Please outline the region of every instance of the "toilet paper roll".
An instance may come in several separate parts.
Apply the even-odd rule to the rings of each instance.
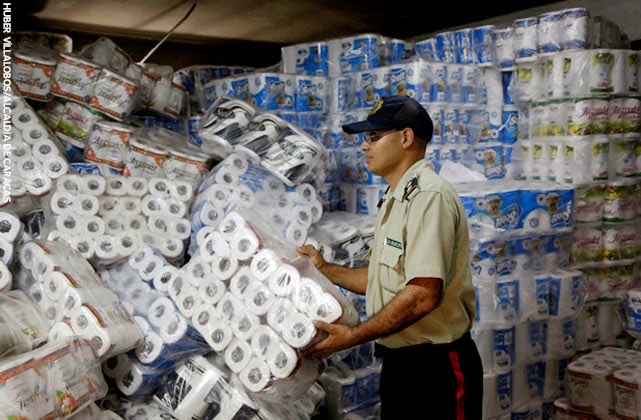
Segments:
[[[227,257],[231,255],[231,250],[229,244],[219,232],[215,231],[206,237],[199,247],[201,258],[205,260],[210,262],[217,256],[223,257]]]
[[[190,237],[191,233],[191,225],[187,219],[179,219],[173,218],[168,226],[168,230],[166,234],[171,237],[175,239],[186,240]]]
[[[58,179],[69,171],[69,165],[67,161],[62,156],[56,155],[47,158],[42,164],[43,173],[48,177],[52,179]]]
[[[97,197],[89,194],[80,193],[82,194],[77,194],[74,198],[72,211],[80,215],[86,216],[93,215],[97,214],[99,207],[99,201]]]
[[[115,237],[110,235],[102,235],[97,237],[95,241],[95,256],[100,259],[105,260],[114,260],[119,257],[119,244]]]
[[[182,353],[206,347],[206,341],[202,336],[188,320],[179,313],[175,313],[170,317],[170,321],[163,320],[163,324],[158,327],[158,332],[165,343],[171,345],[171,351],[177,353]]]
[[[192,286],[187,286],[181,293],[179,297],[175,302],[182,315],[188,318],[191,318],[195,309],[203,302],[198,291],[198,289]]]
[[[235,373],[240,373],[248,364],[252,356],[252,351],[250,345],[245,340],[241,340],[237,338],[234,338],[225,349],[224,356],[224,360],[227,366]]]
[[[126,217],[139,215],[142,211],[142,200],[138,197],[125,197],[118,198],[118,208]]]
[[[181,180],[177,179],[172,181],[173,183],[173,187],[170,192],[170,195],[175,198],[184,202],[190,202],[194,197],[194,187],[191,183]]]
[[[147,319],[146,316],[134,315],[133,318],[134,322],[138,325],[142,332],[145,334],[153,330],[151,325]]]
[[[238,174],[233,170],[229,167],[224,166],[219,168],[216,172],[214,176],[215,182],[218,184],[226,186],[236,186],[240,183],[241,175]]]
[[[142,200],[141,210],[144,215],[148,217],[158,215],[167,215],[167,202],[163,198],[149,194],[144,196]]]
[[[134,231],[132,232],[121,232],[116,234],[115,237],[117,244],[117,248],[118,254],[122,257],[128,257],[134,253],[141,245],[141,240],[139,235]]]
[[[58,155],[58,149],[53,141],[45,137],[34,138],[30,136],[33,133],[27,133],[27,137],[31,137],[31,142],[30,140],[24,140],[32,144],[32,154],[38,161],[43,162]]]
[[[134,176],[126,177],[126,194],[130,196],[141,197],[149,192],[149,181],[147,178]]]
[[[73,212],[75,211],[74,203],[76,195],[69,192],[61,191],[57,191],[53,193],[50,202],[50,206],[53,213],[57,215]]]
[[[266,315],[273,304],[276,300],[276,296],[265,286],[261,286],[246,293],[244,302],[250,312],[254,313],[256,315],[261,316]]]
[[[90,238],[94,238],[99,237],[105,234],[106,227],[104,220],[100,217],[96,215],[89,215],[85,216],[81,216],[79,223],[79,235]]]
[[[164,292],[168,291],[169,284],[171,280],[179,276],[179,270],[174,266],[168,264],[164,264],[154,275],[152,279],[152,284],[155,289]]]
[[[41,173],[38,174],[38,175],[29,180],[26,184],[27,191],[31,194],[36,196],[40,196],[50,191],[53,185],[52,180],[48,177]]]
[[[262,247],[261,242],[252,229],[245,228],[238,235],[234,236],[230,242],[229,246],[232,253],[239,261],[247,261]]]
[[[277,296],[291,296],[297,288],[301,280],[300,273],[297,268],[289,264],[280,264],[273,274],[268,277],[266,282],[270,290]]]
[[[211,271],[213,276],[218,279],[222,281],[228,280],[238,271],[239,263],[237,259],[232,255],[227,256],[215,256],[211,261]]]
[[[150,256],[154,255],[154,251],[151,247],[147,246],[142,246],[134,253],[128,258],[128,262],[129,266],[137,270],[139,270],[144,266],[146,258]]]
[[[55,221],[56,229],[69,234],[74,235],[81,233],[79,225],[80,219],[80,215],[73,213],[64,213],[57,216]]]
[[[238,213],[234,211],[231,211],[223,218],[218,226],[218,229],[223,238],[229,243],[233,240],[234,237],[241,234],[246,228],[246,222],[244,218]]]
[[[259,287],[261,284],[253,274],[249,266],[241,266],[232,277],[229,283],[229,291],[240,300],[246,300],[246,296]]]
[[[281,259],[272,249],[264,248],[256,253],[252,259],[250,267],[255,277],[260,281],[264,281],[272,275],[282,263]]]
[[[128,369],[130,365],[130,358],[127,353],[123,353],[112,357],[102,362],[102,370],[106,377],[113,379],[120,377],[125,374]]]
[[[229,345],[234,337],[234,336],[228,321],[215,317],[214,318],[210,318],[207,324],[204,328],[203,335],[208,345],[216,352],[223,352]]]
[[[308,229],[311,225],[313,221],[311,206],[307,205],[297,204],[299,205],[295,205],[291,211],[291,214],[293,218],[293,222],[305,229]]]
[[[49,268],[41,277],[44,287],[44,291],[46,298],[54,302],[58,302],[66,290],[74,286],[74,279],[68,274],[61,271],[54,271],[53,268]]]
[[[190,260],[186,265],[182,267],[181,271],[182,271],[186,281],[190,284],[197,288],[209,279],[213,277],[211,269],[209,262],[205,260],[201,257],[197,255]]]
[[[274,346],[270,346],[265,357],[269,368],[275,378],[287,378],[292,374],[299,364],[299,359],[295,350],[287,344],[281,341],[280,341]]]
[[[342,317],[343,311],[341,304],[331,293],[324,292],[316,302],[316,304],[310,312],[312,320],[320,320],[329,323],[333,323],[337,321]]]
[[[574,270],[559,270],[551,274],[548,280],[548,288],[550,296],[550,302],[549,311],[550,317],[561,319],[574,315],[578,309],[579,305],[582,272]]]
[[[494,418],[498,411],[497,405],[498,403],[498,398],[496,390],[497,388],[496,377],[496,373],[484,371],[483,376],[483,401],[482,408],[483,412],[482,414],[482,418]]]
[[[9,269],[5,263],[0,263],[0,292],[3,292],[11,290],[13,283],[13,277],[12,273]]]
[[[158,298],[152,302],[148,309],[148,315],[147,317],[150,323],[156,327],[160,327],[160,326],[168,323],[174,313],[175,314],[178,310],[174,302],[168,297],[163,296]]]
[[[165,214],[165,215],[177,218],[182,218],[186,216],[187,212],[187,207],[185,203],[170,197],[164,200],[165,206],[163,211],[161,208],[161,214]]]
[[[196,235],[196,244],[199,248],[207,238],[208,237],[216,231],[216,227],[212,226],[203,226],[203,227],[199,229]]]
[[[497,325],[493,327],[492,332],[493,365],[493,371],[503,371],[511,369],[514,364],[515,358],[515,325],[507,325]]]
[[[291,243],[296,246],[302,246],[307,238],[308,228],[297,223],[290,223],[285,227],[284,234],[285,239]]]
[[[76,335],[72,328],[65,322],[60,321],[54,323],[51,328],[48,335],[48,341],[52,342],[53,341],[60,340],[64,339],[68,337],[72,337]]]
[[[530,401],[531,399],[528,386],[528,365],[515,365],[512,370],[512,407],[520,407]]]
[[[163,198],[170,196],[170,192],[173,187],[173,182],[169,179],[157,177],[153,177],[149,179],[148,187],[149,193],[155,196]]]
[[[158,369],[154,367],[147,367],[139,362],[133,361],[126,372],[121,376],[116,379],[116,386],[120,392],[129,397],[142,399],[150,395],[158,388],[166,373],[164,369]]]
[[[261,391],[267,387],[271,380],[271,372],[266,362],[260,358],[256,357],[252,357],[251,359],[244,369],[240,372],[239,377],[242,384],[249,390],[253,392],[257,392]]]
[[[162,239],[159,245],[159,249],[162,255],[171,260],[174,261],[182,255],[185,249],[185,245],[183,241],[179,239],[175,238],[166,237]]]
[[[138,360],[146,365],[157,367],[168,367],[174,364],[173,360],[171,360],[172,355],[168,351],[166,343],[162,339],[160,335],[152,331],[145,335],[143,343],[137,347],[136,347],[134,352]]]
[[[576,319],[572,318],[563,320],[551,319],[548,322],[548,355],[555,357],[570,357],[576,350]]]
[[[244,309],[244,304],[230,292],[228,290],[221,299],[216,306],[217,312],[222,320],[229,321],[238,314],[242,313]]]
[[[243,305],[242,311],[235,314],[231,321],[231,327],[234,334],[237,338],[248,341],[250,340],[252,336],[260,325],[260,320],[257,315],[253,314]]]
[[[314,311],[322,297],[323,293],[323,289],[313,280],[302,276],[300,280],[295,286],[292,294],[291,299],[295,307],[306,315],[311,318],[314,316]]]
[[[285,322],[289,317],[291,315],[299,313],[291,301],[287,298],[276,298],[274,302],[267,312],[267,322],[270,327],[281,334],[285,326]]]
[[[16,243],[20,237],[22,233],[22,223],[19,218],[15,215],[11,213],[7,212],[2,212],[0,215],[0,238],[5,240],[10,243]]]
[[[57,191],[61,191],[66,192],[73,194],[77,194],[81,193],[81,186],[83,182],[81,176],[77,174],[65,174],[56,180],[56,185]]]
[[[255,355],[264,358],[269,354],[270,350],[277,349],[279,344],[283,342],[277,332],[267,325],[259,325],[253,334],[250,339],[250,345]]]
[[[37,242],[33,241],[30,241],[23,244],[20,248],[18,255],[18,260],[22,266],[29,270],[33,270],[36,261],[40,261],[43,259],[47,258],[43,249],[39,246]]]
[[[318,199],[318,195],[314,186],[308,183],[302,183],[290,189],[287,190],[289,196],[293,202],[301,204],[309,204]]]
[[[495,300],[497,304],[497,317],[499,321],[506,322],[516,322],[520,320],[521,312],[523,304],[522,298],[523,286],[519,280],[508,276],[498,278],[495,284]]]
[[[68,244],[72,243],[72,236],[67,233],[54,229],[55,230],[51,230],[47,236],[47,240],[50,241],[62,241]]]
[[[76,288],[68,287],[62,294],[58,301],[60,308],[66,311],[70,311],[85,304],[96,305],[109,305],[118,302],[118,297],[109,289],[104,287]]]
[[[227,290],[225,283],[221,281],[216,279],[211,278],[204,281],[198,288],[200,296],[203,302],[212,306],[217,304],[222,298],[225,294]]]
[[[305,347],[311,343],[317,334],[316,328],[308,317],[301,313],[295,313],[290,315],[285,319],[281,333],[285,341],[291,346],[299,349]]]
[[[90,174],[86,174],[81,176],[80,192],[89,194],[97,196],[100,196],[104,194],[106,190],[106,178],[100,175]]]
[[[28,130],[38,126],[39,124],[39,120],[36,113],[28,107],[25,108],[13,113],[11,123],[23,133]]]
[[[108,177],[105,181],[105,193],[112,196],[124,196],[127,192],[127,177],[120,175],[113,175]]]

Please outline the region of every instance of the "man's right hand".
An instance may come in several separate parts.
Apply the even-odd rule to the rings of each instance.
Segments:
[[[325,265],[327,263],[321,253],[312,245],[305,245],[296,247],[296,251],[301,254],[309,257],[311,261],[317,269],[321,270]]]

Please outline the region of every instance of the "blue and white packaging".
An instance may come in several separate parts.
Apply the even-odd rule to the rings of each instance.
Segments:
[[[455,62],[454,56],[455,52],[455,48],[454,33],[451,31],[446,31],[438,33],[434,37],[435,41],[435,45],[436,61],[450,64]]]
[[[358,185],[356,188],[356,206],[355,213],[365,215],[374,215],[378,213],[378,204],[382,198],[387,186]]]
[[[455,51],[455,62],[459,64],[474,64],[474,51],[473,49],[474,43],[473,39],[474,35],[474,30],[471,28],[465,28],[454,31]]]
[[[512,405],[513,392],[512,379],[512,371],[508,371],[506,372],[501,372],[496,374],[496,392],[497,400],[496,404],[497,414],[509,413],[511,409]]]
[[[294,111],[294,100],[296,76],[279,73],[257,73],[259,74],[248,75],[249,91],[251,99],[250,103],[263,109],[274,111]]]
[[[517,230],[520,225],[523,208],[521,197],[521,190],[517,189],[505,189],[504,191],[488,192],[477,192],[478,188],[470,187],[475,192],[461,192],[460,196],[468,217],[470,229],[473,234],[483,237],[484,236],[492,237],[501,232]]]
[[[352,80],[351,76],[337,76],[327,79],[328,88],[329,108],[328,107],[330,113],[335,113],[348,112],[354,104],[352,84]]]
[[[401,62],[409,57],[413,51],[412,50],[411,42],[406,41],[401,39],[391,38],[393,39],[386,39],[384,43],[385,45],[385,64],[389,65],[395,63]]]
[[[494,30],[493,36],[495,49],[496,61],[500,68],[505,69],[513,68],[515,64],[515,52],[514,29],[512,26],[507,26],[509,27]]]
[[[475,144],[472,148],[473,156],[473,160],[471,164],[471,169],[475,170],[483,174],[487,179],[498,179],[504,177],[504,170],[503,147],[502,143],[492,142]]]
[[[519,132],[518,130],[519,112],[517,106],[504,106],[502,110],[502,122],[501,126],[502,130],[502,139],[504,144],[514,144],[518,140],[518,136]]]
[[[498,142],[502,141],[500,128],[502,123],[502,105],[488,105],[480,109],[480,125],[479,142]]]
[[[433,37],[414,43],[414,49],[416,54],[419,58],[430,61],[435,61],[435,40]]]
[[[443,129],[442,135],[443,137],[444,143],[450,145],[459,143],[460,125],[459,112],[459,108],[454,105],[446,105],[444,109],[444,118],[442,127]]]
[[[561,35],[560,46],[563,51],[570,50],[586,49],[590,48],[591,44],[590,34],[591,14],[585,7],[573,8],[565,9],[563,15],[563,27]]]
[[[344,75],[368,69],[378,68],[381,64],[378,49],[384,46],[380,35],[374,34],[359,34],[359,35],[330,40],[328,44],[329,68],[330,76],[339,75]]]
[[[493,329],[493,335],[492,339],[493,345],[493,366],[496,372],[509,370],[512,368],[515,358],[515,325],[496,325]]]
[[[307,44],[299,44],[283,47],[281,51],[284,72],[290,74],[314,76],[329,76],[328,56],[329,57],[328,45],[325,41]]]
[[[535,59],[537,54],[538,26],[538,17],[526,17],[528,18],[517,19],[513,22],[514,28],[515,57],[517,61],[524,59]]]
[[[456,64],[452,64],[448,67],[447,82],[446,84],[448,92],[445,94],[449,102],[454,103],[459,103],[463,102],[463,68],[464,66]]]
[[[563,10],[541,13],[538,17],[538,27],[537,50],[539,54],[560,52],[561,48],[561,36],[564,23]]]
[[[429,102],[448,102],[447,92],[448,93],[447,85],[448,79],[448,64],[436,62],[430,64],[430,91]]]
[[[493,65],[496,60],[495,53],[494,38],[493,34],[495,29],[494,25],[486,25],[474,28],[474,47],[475,63],[481,66]]]
[[[497,279],[495,287],[495,294],[497,305],[498,315],[498,319],[507,322],[515,322],[519,320],[522,303],[521,300],[522,286],[520,280],[516,278],[512,278],[508,276],[508,277]]]
[[[480,79],[481,75],[480,70],[477,66],[471,65],[464,65],[462,68],[462,76],[461,80],[462,86],[461,102],[465,104],[476,104],[479,102],[480,98],[479,92],[481,80]]]
[[[522,190],[523,215],[521,227],[524,232],[541,233],[550,232],[554,230],[568,230],[572,228],[573,220],[574,190],[569,188],[567,189],[556,189],[544,188],[544,184],[537,188],[536,185],[531,185],[529,189]]]
[[[327,110],[328,89],[327,78],[318,76],[306,76],[298,75],[295,79],[295,112],[326,112]]]
[[[511,95],[511,94],[516,88],[516,81],[514,75],[514,70],[502,70],[501,74],[503,89],[503,103],[506,105],[514,105],[516,104]]]
[[[445,143],[444,139],[445,119],[445,106],[446,105],[442,104],[426,103],[426,109],[432,120],[433,124],[433,134],[431,139],[430,144],[436,145],[440,145]]]
[[[203,143],[198,133],[200,122],[201,116],[192,116],[187,119],[188,135],[188,139],[193,145],[199,146]]]
[[[532,262],[531,238],[527,237],[525,238],[516,238],[510,241],[511,256],[514,263],[514,268],[513,272],[522,275],[530,271]]]
[[[385,82],[378,81],[378,79],[381,74],[380,68],[379,71],[371,70],[359,71],[354,74],[354,84],[356,100],[356,109],[371,109],[381,97],[375,90],[375,79],[378,85]],[[384,86],[381,91],[384,92]]]
[[[421,93],[419,91],[421,88],[420,74],[418,62],[411,62],[407,63],[397,64],[389,66],[385,76],[388,89],[389,95],[408,96],[415,99],[421,97]]]

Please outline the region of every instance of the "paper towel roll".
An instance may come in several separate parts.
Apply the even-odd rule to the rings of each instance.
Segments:
[[[291,346],[295,348],[302,348],[310,344],[317,334],[316,328],[308,317],[301,313],[292,313],[285,319],[281,333],[285,341]]]
[[[262,246],[261,242],[252,229],[245,228],[237,235],[232,238],[229,245],[232,253],[239,261],[246,261],[252,257]]]
[[[264,281],[275,272],[282,262],[276,251],[266,248],[257,252],[251,260],[250,267],[255,277],[260,281]]]
[[[249,390],[253,392],[259,392],[267,387],[271,380],[271,372],[266,362],[260,358],[256,357],[252,357],[250,361],[240,373],[239,375],[241,383]]]
[[[277,296],[288,296],[292,295],[299,285],[301,281],[300,273],[297,268],[289,264],[280,264],[273,274],[268,277],[266,282],[271,291]]]
[[[235,373],[240,373],[248,364],[252,356],[252,351],[250,345],[244,340],[234,338],[225,349],[224,356],[224,360],[227,366]]]
[[[266,315],[273,304],[276,300],[276,296],[265,286],[261,286],[257,288],[252,290],[247,294],[245,296],[245,304],[249,311],[256,315],[261,316]]]
[[[270,370],[276,378],[286,378],[291,375],[299,364],[299,359],[295,350],[287,344],[281,341],[274,346],[270,346],[265,357]]]

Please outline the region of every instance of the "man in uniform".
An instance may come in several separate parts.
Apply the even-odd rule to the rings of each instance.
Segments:
[[[450,184],[431,170],[424,158],[427,144],[432,137],[433,125],[428,113],[418,102],[406,96],[389,96],[381,99],[370,112],[366,120],[342,126],[348,134],[364,133],[364,140],[361,146],[369,172],[384,177],[389,186],[381,202],[376,224],[375,238],[368,257],[368,268],[348,268],[327,262],[313,246],[307,245],[297,248],[299,253],[309,256],[316,267],[336,285],[366,296],[367,320],[354,327],[316,321],[314,326],[328,334],[325,339],[305,349],[304,354],[327,356],[341,350],[375,340],[376,354],[383,358],[380,385],[381,419],[426,418],[438,420],[481,419],[483,374],[479,353],[469,333],[475,314],[475,292],[472,284],[468,256],[469,240],[466,214],[457,193]]]

